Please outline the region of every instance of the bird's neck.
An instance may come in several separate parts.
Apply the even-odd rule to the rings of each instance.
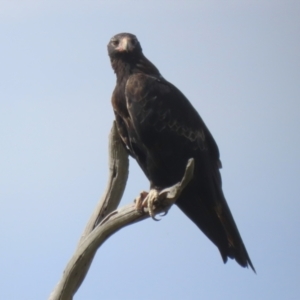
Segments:
[[[124,60],[119,59],[116,59],[112,60],[112,67],[115,73],[117,78],[117,82],[120,83],[124,81],[126,82],[128,78],[132,73],[132,68],[131,64],[123,61]]]
[[[160,74],[157,68],[143,55],[141,56],[132,58],[127,60],[125,59],[115,59],[111,61],[112,65],[117,77],[117,82],[120,83],[125,80],[126,82],[130,75],[138,73],[141,73],[153,76],[160,76]]]

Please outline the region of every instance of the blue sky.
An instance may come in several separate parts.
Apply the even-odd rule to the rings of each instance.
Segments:
[[[300,145],[300,1],[155,1],[70,1],[2,0],[0,4],[0,135],[1,139],[0,154],[1,251],[0,260],[1,299],[46,299],[60,278],[66,264],[73,252],[86,223],[105,187],[107,179],[107,159],[108,135],[113,119],[110,97],[115,84],[115,77],[109,63],[106,46],[111,36],[120,32],[130,32],[137,35],[147,56],[158,68],[164,77],[173,83],[185,94],[200,113],[219,145],[223,165],[222,174],[225,195],[257,272],[257,275],[231,261],[224,265],[216,247],[174,206],[166,217],[159,222],[147,220],[123,229],[107,241],[99,251],[88,274],[74,299],[232,299],[299,299],[300,239],[299,203]],[[148,183],[135,162],[131,160],[129,181],[121,205],[132,201],[141,190],[148,189]]]

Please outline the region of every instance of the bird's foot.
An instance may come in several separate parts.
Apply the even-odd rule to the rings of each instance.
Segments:
[[[159,197],[159,193],[156,189],[152,189],[148,192],[144,192],[146,191],[141,192],[139,196],[135,199],[135,204],[136,208],[138,211],[142,211],[144,208],[148,211],[151,218],[157,221],[159,221],[159,219],[157,219],[156,220],[154,211],[156,207],[155,204]]]
[[[144,200],[143,202],[143,206],[145,207],[147,206],[149,214],[151,217],[153,219],[157,221],[160,220],[155,218],[155,214],[154,211],[156,207],[155,208],[155,203],[158,199],[159,195],[159,192],[155,189],[151,189],[147,196]]]
[[[151,189],[149,193],[144,191],[140,193],[140,194],[135,200],[135,207],[139,212],[144,213],[144,210],[149,212],[149,214],[153,219],[159,221],[155,217],[156,214],[163,212],[163,215],[166,215],[171,206],[175,203],[178,198],[183,190],[187,185],[193,177],[194,167],[194,159],[192,158],[188,160],[188,161],[184,175],[181,181],[172,186],[159,191],[155,189]]]

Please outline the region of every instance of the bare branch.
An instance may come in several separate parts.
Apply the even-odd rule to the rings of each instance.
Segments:
[[[128,176],[128,169],[129,165],[128,154],[123,145],[118,133],[117,127],[114,121],[110,134],[109,139],[109,178],[106,189],[101,199],[97,205],[90,219],[87,224],[80,241],[87,235],[92,231],[96,224],[101,222],[108,214],[117,208],[121,200],[123,193],[125,189]]]
[[[50,296],[49,300],[72,300],[74,295],[87,273],[93,258],[98,248],[113,234],[125,226],[138,222],[149,217],[149,214],[145,210],[139,211],[134,203],[129,204],[117,210],[107,214],[110,209],[119,202],[115,200],[114,205],[110,204],[110,195],[115,195],[111,188],[107,188],[108,195],[104,195],[101,201],[102,205],[98,205],[86,228],[76,251],[67,266],[60,282]],[[183,178],[179,183],[160,192],[155,204],[154,214],[158,214],[167,211],[176,200],[193,176],[194,166],[194,159],[189,159]],[[127,173],[124,172],[123,179],[127,180]],[[102,214],[103,210],[103,205],[107,207],[104,214]],[[99,214],[101,217],[101,223],[97,222]],[[98,225],[94,228],[96,220]],[[123,190],[118,195],[122,196]]]
[[[99,222],[109,214],[109,213],[117,208],[121,200],[126,184],[128,176],[128,169],[129,163],[127,151],[126,151],[118,134],[115,122],[114,121],[109,138],[109,180],[104,194],[99,202],[86,226],[78,245],[79,248],[82,242],[92,231],[96,223]],[[91,264],[96,251],[96,248],[93,254],[91,251],[80,271],[76,273],[72,272],[71,273],[73,260],[71,259],[65,270],[61,279],[51,294],[48,300],[59,300],[57,299],[67,300],[72,299],[73,296],[85,277]],[[77,249],[74,255],[75,256],[78,250]]]

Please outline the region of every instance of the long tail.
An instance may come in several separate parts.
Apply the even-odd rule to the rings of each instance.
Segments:
[[[233,218],[220,186],[215,182],[210,182],[205,189],[201,188],[193,181],[186,189],[176,203],[181,210],[197,225],[218,248],[225,264],[227,261],[228,257],[236,260],[241,266],[246,267],[250,266],[255,273],[256,273],[255,269],[251,261],[243,242]]]

